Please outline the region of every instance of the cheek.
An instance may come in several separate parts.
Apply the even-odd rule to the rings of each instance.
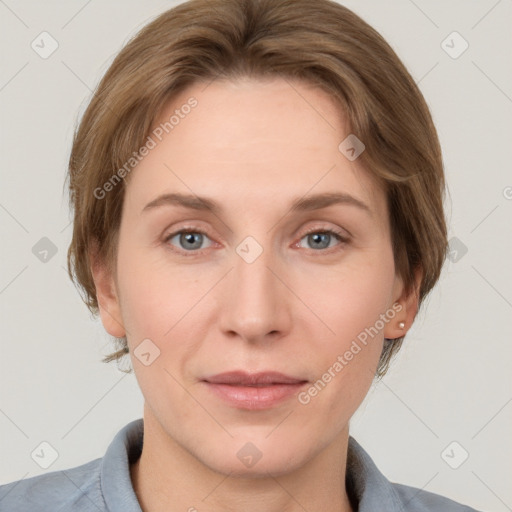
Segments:
[[[324,301],[318,302],[321,319],[332,330],[323,336],[311,336],[314,341],[310,348],[314,353],[311,363],[315,368],[315,376],[310,387],[299,397],[299,402],[305,405],[304,412],[310,411],[304,418],[304,422],[314,424],[314,416],[320,417],[329,410],[329,425],[324,427],[334,434],[344,427],[362,402],[373,382],[383,345],[383,333],[379,321],[380,315],[385,313],[389,300],[392,281],[393,266],[375,266],[365,268],[357,266],[344,269],[343,276],[329,280],[322,293]]]
[[[202,295],[208,280],[193,273],[184,273],[182,268],[176,265],[170,265],[164,254],[159,251],[149,249],[145,250],[127,241],[124,246],[120,243],[118,266],[118,273],[122,314],[127,329],[132,336],[161,340],[187,313]]]
[[[390,302],[394,280],[394,264],[391,248],[384,246],[382,248],[353,255],[337,267],[325,267],[316,270],[314,274],[310,273],[306,283],[304,277],[300,278],[300,292],[318,311],[320,317],[329,328],[332,339],[339,340],[335,344],[338,349],[354,338],[365,329],[373,326],[382,314],[391,306]]]
[[[349,260],[334,273],[332,269],[323,269],[311,277],[310,286],[313,281],[325,284],[319,288],[308,288],[312,290],[322,290],[309,295],[310,303],[315,304],[323,321],[329,328],[324,336],[316,336],[315,356],[316,360],[315,371],[318,385],[311,391],[313,396],[305,396],[304,400],[313,399],[317,407],[338,411],[337,417],[342,423],[356,410],[366,394],[373,380],[383,346],[383,326],[382,317],[391,306],[390,302],[394,277],[394,263],[391,248],[384,245],[377,249],[365,253],[364,257],[360,254]]]

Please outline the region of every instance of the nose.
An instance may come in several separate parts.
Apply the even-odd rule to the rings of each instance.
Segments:
[[[247,342],[254,343],[275,340],[286,335],[291,329],[291,313],[290,309],[291,293],[287,287],[284,266],[279,264],[278,258],[272,255],[270,250],[264,250],[252,262],[251,252],[262,250],[249,243],[249,245],[238,247],[238,251],[233,252],[233,268],[226,277],[222,293],[225,294],[221,300],[219,321],[221,330],[226,336],[237,337]]]

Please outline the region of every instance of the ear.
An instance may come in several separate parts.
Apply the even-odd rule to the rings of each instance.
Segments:
[[[414,282],[411,290],[407,294],[402,279],[398,275],[395,279],[395,283],[393,289],[393,308],[396,312],[395,317],[386,324],[384,331],[384,337],[388,339],[393,339],[403,337],[411,327],[419,308],[419,291],[423,275],[422,269],[418,267],[414,273]],[[404,326],[402,329],[399,325],[403,322]]]
[[[94,281],[101,320],[105,329],[110,335],[120,338],[126,336],[126,331],[123,323],[119,299],[116,285],[114,277],[106,262],[99,258],[96,243],[91,248],[89,255],[92,276]]]

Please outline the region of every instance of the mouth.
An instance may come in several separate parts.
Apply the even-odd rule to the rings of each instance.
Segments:
[[[238,409],[259,410],[274,407],[295,395],[309,381],[272,371],[255,373],[253,374],[241,371],[236,371],[218,374],[201,380],[212,393],[229,405]]]

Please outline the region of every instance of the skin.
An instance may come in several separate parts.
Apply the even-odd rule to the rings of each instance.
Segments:
[[[168,104],[156,126],[193,96],[199,103],[135,168],[129,178],[123,207],[115,276],[91,253],[93,271],[104,327],[112,336],[127,336],[133,368],[144,397],[144,444],[140,460],[130,468],[134,489],[144,512],[184,510],[349,511],[353,510],[344,486],[350,419],[367,394],[377,367],[384,339],[403,336],[417,312],[417,295],[406,294],[394,265],[385,194],[357,162],[350,162],[337,148],[350,132],[342,114],[328,94],[304,82],[276,80],[243,79],[194,84]],[[260,371],[274,370],[315,383],[350,346],[354,338],[398,302],[404,308],[305,406],[294,397],[266,410],[238,410],[211,393],[201,378],[230,370]],[[289,212],[292,199],[320,192],[345,192],[365,203],[371,212],[346,203],[308,212]],[[224,208],[219,214],[170,205],[141,211],[160,194],[174,192],[211,197]],[[264,251],[249,265],[235,250],[248,235],[254,238]],[[133,353],[147,337],[160,349],[160,355],[147,367]],[[179,235],[167,240],[165,236],[190,227],[206,234],[192,252]],[[247,442],[253,442],[263,457],[248,469],[236,455]],[[311,227],[317,234],[333,228],[350,237],[348,243],[326,236],[324,245],[305,233]]]

